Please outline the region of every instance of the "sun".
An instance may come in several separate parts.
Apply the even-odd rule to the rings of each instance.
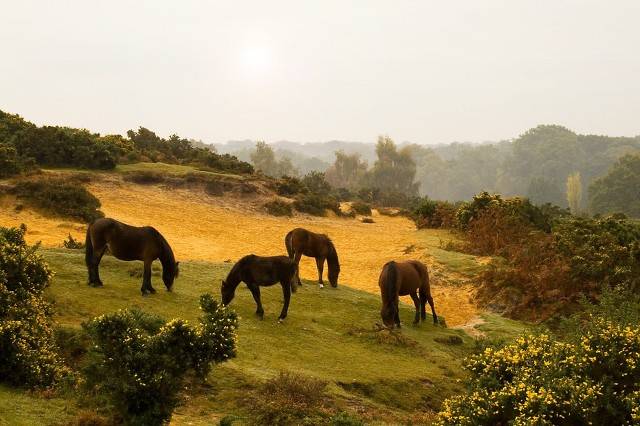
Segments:
[[[252,46],[244,49],[241,53],[241,66],[244,73],[250,77],[259,77],[268,74],[272,67],[273,63],[272,53],[268,47],[264,46]]]

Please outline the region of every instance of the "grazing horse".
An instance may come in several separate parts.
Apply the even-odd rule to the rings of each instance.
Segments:
[[[163,269],[162,278],[167,290],[171,291],[174,280],[179,276],[179,262],[175,261],[173,252],[166,240],[157,230],[150,226],[140,227],[131,226],[110,218],[99,218],[89,225],[86,235],[85,254],[85,259],[88,270],[90,286],[98,287],[103,285],[99,275],[99,263],[108,246],[111,253],[118,259],[126,261],[140,260],[144,262],[144,271],[141,291],[143,295],[156,292],[151,283],[151,267],[154,260],[159,258]]]
[[[257,305],[257,309],[256,314],[262,319],[264,315],[260,294],[260,286],[270,286],[279,282],[282,287],[284,298],[284,305],[278,320],[281,321],[286,318],[290,301],[291,292],[296,290],[293,284],[293,278],[296,274],[297,268],[296,264],[287,256],[282,256],[262,257],[251,254],[240,259],[232,268],[225,280],[222,281],[221,292],[223,305],[228,305],[234,297],[236,289],[240,282],[244,282],[250,290]]]
[[[400,329],[399,308],[399,296],[410,295],[415,305],[416,312],[413,324],[416,324],[421,320],[426,319],[426,303],[428,302],[431,308],[434,324],[438,322],[433,300],[430,290],[429,277],[427,267],[420,262],[413,260],[402,262],[396,262],[392,261],[385,264],[379,278],[379,283],[382,299],[382,303],[381,316],[384,324],[388,327],[393,328],[395,324]],[[419,290],[419,298],[417,293]]]
[[[323,286],[323,278],[322,280],[324,262],[327,261],[329,281],[332,287],[337,287],[340,268],[338,257],[334,244],[327,235],[314,233],[302,228],[296,228],[289,232],[285,238],[285,244],[289,257],[293,259],[298,267],[302,255],[315,258],[319,277],[318,281],[321,289]],[[296,276],[298,285],[302,285],[298,273]]]

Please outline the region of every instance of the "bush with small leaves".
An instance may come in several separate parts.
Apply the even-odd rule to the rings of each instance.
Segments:
[[[70,233],[67,238],[63,242],[63,247],[68,249],[72,249],[76,250],[85,248],[85,244],[81,241],[74,239],[72,235]]]
[[[265,209],[270,215],[279,216],[285,216],[289,217],[293,216],[293,212],[291,204],[281,200],[275,199],[264,204]]]
[[[180,318],[166,322],[159,317],[136,310],[121,310],[115,313],[100,316],[83,325],[92,342],[85,371],[86,384],[90,392],[102,395],[127,425],[158,425],[168,422],[177,403],[179,391],[183,388],[186,375],[191,371],[204,380],[214,363],[222,362],[235,356],[237,317],[234,312],[219,304],[209,295],[202,295],[200,301],[203,314],[196,326]]]
[[[53,385],[64,377],[68,372],[58,355],[51,318],[51,307],[41,296],[52,274],[48,266],[36,252],[37,246],[28,246],[23,238],[27,228],[23,227],[19,228],[0,228],[0,380],[15,385],[34,387],[45,387]]]
[[[351,204],[351,209],[357,214],[363,215],[370,216],[372,212],[371,210],[371,206],[368,204],[364,202],[360,201],[356,201],[352,203]]]

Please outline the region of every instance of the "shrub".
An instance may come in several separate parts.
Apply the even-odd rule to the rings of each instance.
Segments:
[[[293,204],[294,208],[298,211],[317,216],[325,216],[327,210],[331,210],[340,215],[341,213],[338,202],[330,196],[323,196],[313,193],[309,193],[297,197]]]
[[[33,162],[25,159],[18,155],[18,153],[14,146],[10,145],[11,144],[0,143],[0,178],[5,178],[20,174],[30,169],[34,168]]]
[[[69,234],[67,238],[63,242],[63,247],[69,249],[83,249],[85,248],[85,244],[81,241],[75,240],[71,234]]]
[[[511,344],[499,349],[486,348],[481,354],[470,357],[465,362],[465,367],[470,373],[469,390],[466,394],[452,398],[444,402],[438,424],[445,425],[505,424],[631,424],[639,421],[640,405],[638,384],[640,380],[640,330],[638,326],[624,326],[595,317],[590,317],[587,321],[595,326],[585,331],[573,342],[560,342],[545,334],[523,336]]]
[[[307,192],[307,189],[300,179],[293,177],[288,176],[284,176],[275,182],[275,190],[277,194],[286,197],[290,197]]]
[[[418,229],[427,228],[452,228],[457,226],[456,217],[456,213],[457,209],[456,205],[446,201],[435,201],[425,197],[416,201],[410,208],[410,216],[414,221]]]
[[[104,396],[127,425],[156,425],[168,422],[178,401],[178,394],[183,387],[186,374],[192,372],[202,379],[206,377],[213,363],[221,362],[235,356],[235,331],[237,327],[237,317],[235,313],[220,305],[209,295],[202,295],[200,301],[203,315],[195,326],[184,320],[176,319],[166,322],[159,317],[136,310],[123,310],[96,318],[82,325],[91,338],[92,343],[85,372],[89,389]]]
[[[65,376],[67,371],[57,353],[51,319],[51,307],[42,297],[44,289],[48,286],[51,272],[48,266],[36,252],[37,246],[28,246],[23,238],[27,228],[23,227],[19,228],[0,228],[0,380],[11,384],[32,387],[53,385]]]
[[[162,173],[158,172],[141,170],[142,171],[133,171],[124,173],[123,179],[126,181],[131,182],[138,184],[145,185],[152,185],[161,183],[165,181],[165,177]]]
[[[18,197],[23,199],[33,205],[33,207],[40,209],[50,214],[82,221],[89,223],[96,219],[105,216],[102,212],[98,210],[101,204],[99,200],[92,194],[86,190],[83,186],[59,179],[39,179],[37,180],[23,181],[19,182],[15,185],[14,192]]]
[[[303,419],[307,420],[320,415],[319,410],[322,406],[323,399],[325,395],[326,382],[315,378],[289,372],[280,372],[277,376],[266,381],[259,389],[259,395],[252,399],[252,411],[257,424],[281,425],[292,424],[300,424]]]
[[[356,201],[351,204],[351,209],[356,213],[362,215],[371,215],[372,211],[370,205],[364,202],[360,201]]]
[[[290,203],[285,202],[281,200],[275,199],[271,201],[266,203],[263,206],[269,214],[276,216],[285,216],[289,217],[293,216],[293,211]]]

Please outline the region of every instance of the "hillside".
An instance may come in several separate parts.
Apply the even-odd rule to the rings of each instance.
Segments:
[[[389,217],[374,212],[374,223],[367,224],[351,218],[315,217],[299,214],[291,218],[277,218],[263,213],[261,204],[274,196],[258,181],[252,183],[260,189],[248,194],[231,192],[221,197],[207,195],[202,188],[167,184],[139,185],[124,179],[128,172],[143,170],[161,171],[165,176],[180,176],[195,170],[179,166],[140,164],[120,167],[114,172],[91,174],[86,187],[101,200],[103,213],[135,225],[154,224],[168,239],[181,263],[181,274],[171,294],[164,291],[157,268],[153,278],[159,294],[144,298],[139,295],[141,262],[125,263],[106,255],[101,265],[105,288],[98,289],[87,287],[83,251],[59,248],[68,234],[83,241],[86,226],[30,210],[9,194],[0,197],[0,220],[5,227],[27,223],[30,243],[41,242],[41,252],[56,274],[47,295],[55,303],[55,319],[62,327],[77,331],[81,323],[97,315],[132,306],[169,318],[182,317],[193,321],[199,314],[197,297],[206,291],[218,296],[221,282],[235,260],[248,253],[271,255],[284,253],[283,237],[289,229],[300,226],[329,234],[337,246],[342,266],[339,287],[319,289],[315,283],[316,271],[313,259],[303,258],[301,272],[305,284],[292,299],[289,315],[283,325],[276,322],[282,299],[279,286],[262,290],[266,315],[262,322],[254,316],[255,305],[246,287],[240,287],[231,306],[240,314],[237,358],[214,369],[207,386],[193,385],[183,394],[183,403],[173,416],[172,424],[211,424],[228,415],[238,416],[238,424],[249,422],[252,398],[260,397],[260,383],[283,370],[321,379],[328,383],[326,401],[334,412],[344,412],[374,424],[403,422],[428,423],[444,399],[460,391],[461,360],[475,348],[474,339],[469,335],[512,336],[522,330],[524,325],[479,311],[471,300],[471,282],[487,260],[443,249],[455,236],[444,230],[416,230],[412,222],[402,217]],[[430,318],[418,327],[412,327],[413,307],[409,298],[403,302],[401,317],[405,326],[400,335],[378,330],[380,302],[377,280],[381,266],[390,259],[420,258],[430,266],[436,310],[450,328],[432,325]],[[64,424],[79,412],[74,401],[31,394],[0,386],[0,424]],[[53,175],[75,174],[72,170],[45,171]],[[462,339],[461,345],[447,343],[453,335]]]

